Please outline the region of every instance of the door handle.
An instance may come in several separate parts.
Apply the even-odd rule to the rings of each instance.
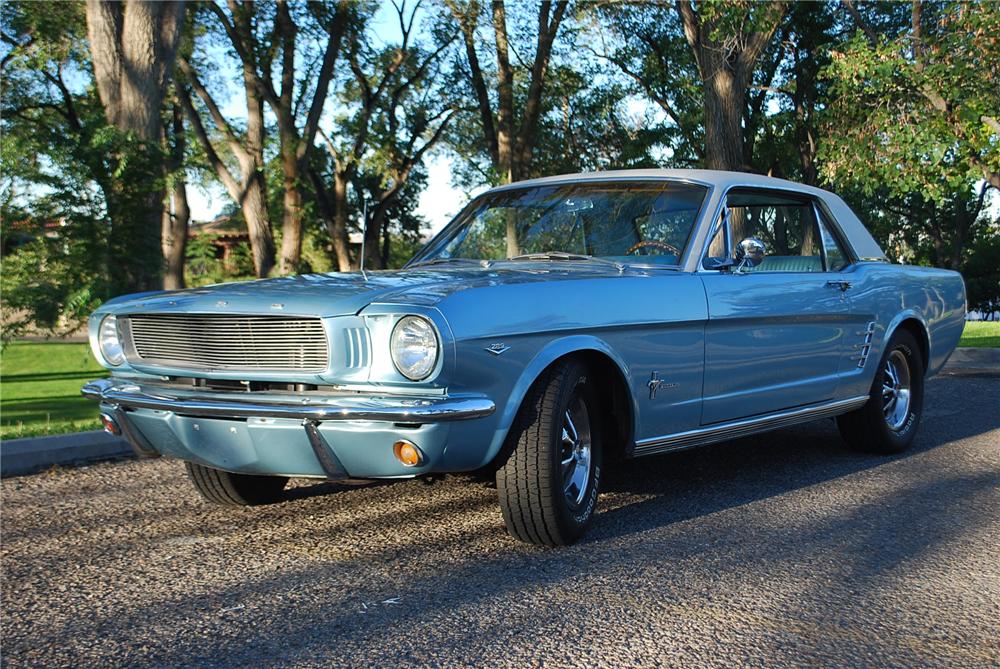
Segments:
[[[827,287],[834,287],[839,288],[843,293],[850,289],[852,285],[850,281],[842,280],[833,280],[825,282]]]

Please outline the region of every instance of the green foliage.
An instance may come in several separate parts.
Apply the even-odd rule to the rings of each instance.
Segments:
[[[228,257],[223,259],[223,243],[220,235],[200,234],[190,238],[186,248],[185,282],[193,287],[254,278],[254,269],[251,251],[248,242],[239,242],[230,249]]]
[[[968,257],[961,269],[966,283],[968,308],[995,319],[1000,312],[1000,221],[996,221],[990,230],[991,234],[984,235],[973,244],[969,250]],[[998,341],[994,346],[1000,346],[1000,341]],[[1000,338],[1000,331],[996,333]]]
[[[917,193],[941,203],[951,193],[991,174],[1000,175],[1000,127],[996,119],[1000,103],[1000,7],[996,3],[947,2],[924,5],[920,35],[904,24],[897,31],[873,35],[874,41],[860,33],[835,53],[827,74],[832,81],[828,122],[823,150],[824,172],[833,183],[855,185],[870,194],[885,184],[900,194]]]

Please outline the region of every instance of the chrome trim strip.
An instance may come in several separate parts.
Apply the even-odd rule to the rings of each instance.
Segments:
[[[263,395],[242,397],[221,393],[217,396],[179,392],[173,389],[139,385],[133,382],[100,379],[84,385],[80,392],[86,397],[128,409],[152,409],[192,416],[227,418],[268,417],[316,421],[376,421],[410,423],[425,423],[470,419],[491,415],[495,410],[495,402],[483,396],[436,396],[407,398],[366,395],[303,397],[299,395]]]
[[[788,410],[763,416],[748,418],[719,425],[705,427],[665,436],[649,438],[637,441],[632,456],[636,457],[657,453],[671,452],[732,439],[810,421],[815,419],[835,416],[860,407],[868,401],[869,396],[865,395],[843,400],[833,401],[818,405]]]

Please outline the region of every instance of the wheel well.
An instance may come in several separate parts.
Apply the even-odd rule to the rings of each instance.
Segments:
[[[585,350],[568,354],[551,363],[555,364],[570,358],[578,359],[584,362],[594,377],[594,387],[597,393],[601,411],[605,449],[605,457],[619,459],[625,456],[633,439],[634,419],[630,394],[627,382],[619,366],[607,355],[597,350]]]
[[[929,365],[929,340],[928,335],[922,323],[918,320],[914,318],[909,318],[904,320],[897,326],[896,330],[905,330],[911,333],[919,345],[924,370],[926,371]]]

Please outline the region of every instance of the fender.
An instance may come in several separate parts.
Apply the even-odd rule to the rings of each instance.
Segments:
[[[638,405],[631,389],[631,377],[628,367],[620,356],[604,341],[596,336],[586,335],[571,335],[550,342],[535,355],[522,372],[505,402],[496,404],[505,408],[501,414],[485,460],[490,463],[500,451],[523,401],[529,389],[546,369],[555,361],[569,354],[583,352],[597,352],[603,354],[613,361],[625,380],[632,413],[633,426],[638,424]]]
[[[927,357],[926,361],[925,377],[931,377],[937,370],[931,371],[930,367],[931,361],[931,341],[930,329],[925,319],[922,314],[911,308],[904,310],[895,316],[885,328],[885,335],[882,340],[882,346],[880,347],[878,360],[880,360],[885,349],[892,337],[903,321],[912,319],[918,321],[921,327],[923,334],[923,344],[926,345]]]

